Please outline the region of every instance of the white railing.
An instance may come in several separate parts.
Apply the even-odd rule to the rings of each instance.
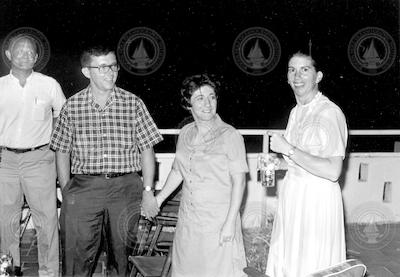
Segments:
[[[263,136],[263,147],[262,145],[263,152],[268,152],[269,142],[269,137],[268,132],[274,132],[282,134],[286,131],[283,129],[237,129],[244,136]],[[358,130],[352,129],[354,130],[349,130],[349,135],[352,136],[393,136],[400,135],[400,129],[386,129]],[[180,130],[181,129],[160,129],[161,134],[166,135],[178,135]]]

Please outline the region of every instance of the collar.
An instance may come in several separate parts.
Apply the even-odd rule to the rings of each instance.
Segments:
[[[19,84],[19,79],[14,75],[12,73],[12,68],[9,73],[9,77],[13,80],[18,82]],[[31,73],[26,79],[26,83],[27,82],[34,77],[35,74],[36,76],[36,73],[33,69]]]
[[[320,98],[322,94],[319,90],[317,93],[312,99],[309,103],[305,104],[303,104],[297,103],[298,106],[306,108],[305,107],[311,106],[318,101],[319,97]]]
[[[218,128],[222,123],[222,121],[219,115],[218,114],[217,112],[213,120],[208,122],[211,122],[209,123],[210,124],[206,123],[203,124],[207,124],[213,129]],[[196,121],[192,122],[196,125],[198,125],[198,123]]]
[[[108,98],[111,102],[115,100],[116,101],[122,102],[126,101],[127,96],[126,95],[123,90],[115,86]],[[90,85],[85,89],[85,93],[87,97],[87,101],[90,103],[94,103],[94,98],[93,94],[91,90],[91,86]]]

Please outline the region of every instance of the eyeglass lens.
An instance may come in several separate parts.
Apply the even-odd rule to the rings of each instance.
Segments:
[[[119,69],[119,65],[117,64],[113,64],[115,65],[107,65],[99,66],[98,68],[100,73],[105,73],[109,72],[110,68],[113,72],[117,72]]]

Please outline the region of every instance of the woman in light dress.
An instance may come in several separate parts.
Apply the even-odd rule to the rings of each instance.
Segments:
[[[316,271],[346,260],[343,207],[340,187],[337,180],[341,174],[348,134],[345,117],[340,108],[319,91],[318,84],[323,76],[322,72],[317,70],[315,61],[310,56],[300,53],[296,53],[289,59],[287,78],[295,97],[297,104],[291,111],[284,137],[275,133],[271,134],[270,146],[273,151],[283,154],[288,164],[288,170],[283,183],[279,189],[277,213],[274,222],[266,273],[272,277],[303,277]]]
[[[181,129],[178,140],[175,160],[164,187],[156,197],[159,206],[179,185],[183,181],[182,193],[177,225],[173,244],[172,265],[172,277],[245,277],[243,270],[246,264],[239,211],[245,187],[245,175],[248,170],[243,139],[236,129],[222,121],[216,112],[218,85],[206,75],[196,75],[188,78],[183,82],[183,87],[181,91],[184,106],[193,114],[194,122],[187,124]]]

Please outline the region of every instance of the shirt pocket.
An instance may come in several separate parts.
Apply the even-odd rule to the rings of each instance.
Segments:
[[[45,119],[47,104],[46,100],[45,100],[35,97],[34,99],[34,103],[33,107],[32,116],[33,120],[37,121],[41,121],[45,120]]]

